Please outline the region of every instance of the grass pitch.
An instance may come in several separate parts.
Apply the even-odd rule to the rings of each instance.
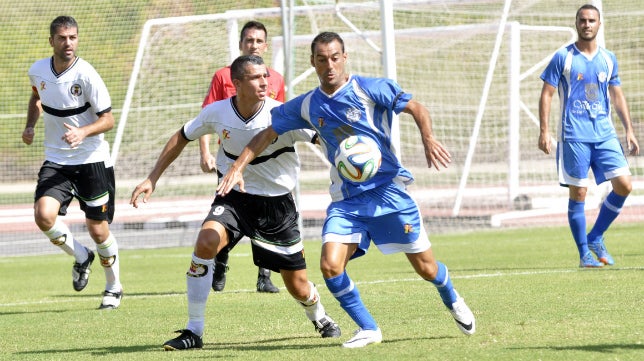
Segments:
[[[477,316],[477,333],[470,337],[461,334],[443,305],[434,287],[416,276],[402,254],[383,256],[373,247],[365,257],[350,262],[348,271],[361,291],[363,299],[382,328],[384,339],[382,344],[351,350],[340,348],[341,343],[349,338],[356,327],[327,291],[317,266],[320,250],[320,242],[305,242],[310,267],[309,276],[318,286],[328,313],[342,326],[343,336],[339,339],[321,339],[300,308],[287,293],[278,275],[273,274],[273,281],[282,288],[280,294],[259,294],[254,291],[256,268],[250,259],[250,246],[242,244],[232,252],[226,290],[221,293],[211,293],[208,303],[204,349],[165,353],[160,346],[187,322],[185,274],[190,258],[191,248],[128,250],[121,251],[121,265],[125,294],[121,308],[110,311],[97,311],[104,280],[100,266],[95,263],[88,287],[79,294],[71,288],[71,258],[66,255],[0,258],[1,293],[0,298],[0,360],[224,360],[594,360],[644,360],[644,246],[642,239],[644,224],[617,225],[607,234],[607,246],[616,260],[615,266],[597,270],[578,270],[576,250],[567,228],[555,228],[485,231],[431,237],[435,256],[448,265],[454,284]],[[43,247],[51,246],[43,239]]]

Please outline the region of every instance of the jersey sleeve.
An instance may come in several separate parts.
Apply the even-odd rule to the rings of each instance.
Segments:
[[[412,97],[412,94],[404,92],[398,83],[388,78],[368,78],[358,77],[358,81],[361,87],[375,103],[398,114],[403,111],[409,101]]]
[[[567,52],[566,48],[562,48],[554,54],[551,60],[543,72],[540,77],[543,81],[553,86],[558,88],[561,75],[563,74],[565,58]]]
[[[302,109],[303,99],[310,93],[306,93],[276,107],[271,110],[272,123],[272,127],[274,131],[281,135],[288,131],[298,129],[312,129],[311,125],[302,117],[302,112],[307,110]]]
[[[86,94],[87,100],[91,105],[95,114],[100,115],[111,110],[111,100],[109,92],[103,80],[96,70],[88,64],[88,66],[91,70],[88,77],[86,80],[86,89],[90,89],[88,94]]]
[[[182,133],[185,138],[190,141],[193,141],[206,134],[211,134],[216,132],[215,126],[214,122],[210,120],[211,116],[210,115],[213,111],[212,107],[208,107],[203,108],[199,114],[193,119],[187,122],[182,128]]]
[[[621,80],[619,76],[617,59],[614,53],[610,52],[609,52],[611,60],[613,63],[613,67],[611,75],[611,77],[608,81],[609,86],[620,86],[621,84]]]
[[[232,82],[230,78],[230,67],[225,67],[220,69],[214,74],[210,84],[208,92],[202,104],[202,108],[216,101],[223,100],[235,95],[236,91]]]

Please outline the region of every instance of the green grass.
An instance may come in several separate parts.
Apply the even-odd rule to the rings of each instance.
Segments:
[[[257,294],[254,290],[256,268],[252,264],[247,244],[240,245],[231,255],[231,269],[225,293],[211,294],[209,299],[204,349],[184,352],[163,352],[160,345],[173,336],[172,331],[183,328],[187,319],[185,275],[191,252],[189,248],[127,250],[121,251],[122,277],[126,292],[121,308],[113,311],[97,311],[103,280],[102,270],[96,264],[87,289],[79,294],[72,290],[70,277],[71,259],[65,255],[0,258],[3,291],[0,295],[0,360],[74,360],[97,359],[124,360],[222,359],[233,360],[564,360],[644,360],[643,312],[644,278],[644,246],[641,241],[644,224],[617,224],[607,234],[609,248],[616,260],[616,266],[598,270],[578,270],[575,247],[566,228],[548,228],[476,232],[432,237],[434,255],[448,265],[456,289],[463,295],[477,317],[477,333],[470,337],[462,335],[441,303],[433,286],[418,279],[402,254],[384,256],[374,249],[363,258],[350,262],[349,272],[360,289],[364,300],[383,330],[384,343],[357,350],[341,349],[340,344],[350,336],[355,326],[328,292],[317,268],[320,244],[312,241],[305,243],[311,279],[318,284],[326,309],[342,327],[343,335],[340,339],[319,339],[299,307],[284,290],[276,295]],[[274,283],[283,288],[281,280],[274,274]]]

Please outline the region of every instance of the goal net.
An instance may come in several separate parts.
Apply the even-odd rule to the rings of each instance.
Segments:
[[[298,1],[292,12],[274,6],[274,2],[212,2],[203,0],[183,8],[178,1],[172,9],[143,7],[139,10],[146,18],[128,20],[116,13],[108,19],[119,20],[117,29],[91,20],[89,13],[81,21],[83,57],[91,61],[109,85],[118,128],[108,134],[116,162],[118,203],[114,227],[162,229],[173,227],[188,229],[197,228],[214,194],[216,175],[201,173],[197,142],[192,142],[160,179],[152,201],[142,210],[133,210],[127,203],[133,187],[147,176],[168,138],[199,112],[213,73],[237,56],[239,31],[247,20],[261,20],[268,28],[269,50],[265,57],[268,64],[283,72],[292,72],[289,94],[298,95],[319,85],[309,63],[310,41],[319,31],[336,31],[345,38],[351,72],[368,76],[383,76],[383,52],[395,51],[397,83],[431,111],[435,136],[449,148],[453,162],[445,170],[428,169],[416,125],[411,117],[403,114],[399,118],[402,162],[417,178],[410,190],[422,209],[431,232],[465,230],[480,227],[533,224],[565,224],[567,190],[558,186],[554,158],[537,150],[538,126],[538,101],[542,83],[539,76],[554,50],[574,39],[574,16],[579,4],[554,0],[473,0],[461,1],[405,0],[391,2],[395,49],[385,49],[379,1],[319,0]],[[32,224],[30,203],[36,174],[42,159],[42,146],[27,148],[18,141],[24,124],[28,86],[24,69],[5,76],[10,87],[4,89],[2,118],[12,126],[2,130],[5,139],[12,139],[1,160],[0,184],[4,229],[20,222]],[[644,70],[641,61],[639,31],[644,15],[638,0],[604,1],[602,5],[606,47],[617,54],[624,89],[640,144],[644,142],[643,112]],[[320,237],[318,231],[328,199],[328,165],[312,146],[298,145],[302,166],[298,195],[306,238]],[[644,176],[640,157],[629,157],[635,187],[620,219],[642,219],[641,199]],[[33,59],[50,55],[50,49],[42,45],[48,23],[57,14],[53,8],[37,40],[22,41]],[[596,208],[606,189],[592,187],[588,201],[589,212]],[[293,34],[283,34],[283,25],[290,20]],[[74,206],[68,219],[83,220]],[[284,48],[292,60],[285,68]],[[618,132],[623,140],[623,129],[616,118]],[[83,14],[81,4],[74,11]]]

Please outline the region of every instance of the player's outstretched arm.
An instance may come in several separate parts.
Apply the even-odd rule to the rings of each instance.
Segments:
[[[158,180],[166,169],[181,153],[189,141],[181,134],[181,130],[179,130],[169,139],[161,153],[154,167],[146,179],[138,185],[133,191],[131,196],[130,203],[136,208],[138,208],[139,195],[143,194],[143,202],[146,203],[149,199],[155,188]]]
[[[429,169],[433,166],[438,170],[440,170],[439,164],[446,168],[451,161],[451,155],[444,145],[434,138],[432,130],[432,121],[428,109],[418,102],[410,99],[403,112],[412,115],[420,131],[427,162]]]
[[[240,191],[245,192],[243,176],[243,171],[248,164],[253,160],[262,152],[276,139],[278,135],[271,126],[270,126],[254,136],[220,181],[216,191],[218,195],[225,196],[238,184]]]

